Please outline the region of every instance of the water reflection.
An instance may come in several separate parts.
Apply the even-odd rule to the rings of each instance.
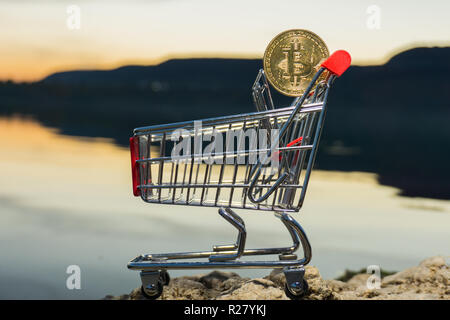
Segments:
[[[213,208],[149,205],[132,196],[129,153],[127,149],[118,147],[105,139],[81,139],[59,135],[57,131],[46,128],[31,120],[15,119],[0,119],[0,255],[0,298],[62,298],[67,299],[88,298],[96,299],[108,294],[124,294],[139,285],[138,273],[126,269],[127,260],[141,253],[193,250],[210,250],[213,244],[226,244],[235,239],[235,229],[225,224]],[[450,239],[448,228],[450,221],[450,201],[404,198],[397,196],[397,189],[378,185],[374,174],[329,172],[314,171],[302,212],[295,215],[307,231],[313,247],[313,265],[317,265],[325,278],[333,278],[346,268],[358,269],[375,263],[388,270],[397,270],[417,264],[421,259],[435,255],[448,255]],[[246,220],[249,247],[282,246],[289,244],[290,239],[282,224],[269,213],[241,210],[240,214]],[[80,265],[82,274],[82,290],[66,290],[66,267],[72,264]],[[244,276],[264,276],[268,270],[244,270],[237,272]],[[172,275],[192,274],[199,271],[173,271]]]

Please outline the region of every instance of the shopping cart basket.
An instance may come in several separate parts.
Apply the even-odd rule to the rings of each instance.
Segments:
[[[286,278],[285,292],[291,299],[297,299],[307,294],[308,286],[304,278],[305,267],[311,260],[311,247],[305,232],[299,223],[291,217],[290,213],[299,211],[304,201],[323,126],[328,93],[333,81],[350,66],[350,54],[340,49],[329,57],[320,67],[302,96],[295,98],[291,106],[275,109],[264,72],[260,70],[252,89],[253,97],[257,112],[186,122],[137,128],[130,140],[132,163],[133,193],[149,203],[192,206],[217,207],[220,215],[239,231],[235,244],[213,246],[212,251],[153,254],[139,255],[128,263],[128,269],[141,270],[142,292],[147,298],[155,299],[161,295],[163,288],[170,280],[167,269],[243,268],[282,268]],[[250,209],[274,212],[288,230],[293,242],[291,246],[276,248],[245,249],[246,231],[244,220],[232,209]],[[244,256],[278,255],[278,261],[245,261]],[[299,259],[295,253],[301,244],[304,256]]]

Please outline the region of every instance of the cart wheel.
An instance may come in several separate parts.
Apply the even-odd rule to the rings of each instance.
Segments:
[[[169,285],[171,279],[169,274],[166,270],[162,270],[160,273],[160,278],[162,282],[162,284],[166,286]]]
[[[155,289],[148,289],[143,287],[145,286],[141,286],[141,292],[144,297],[150,300],[155,300],[159,297],[160,297],[163,291],[163,284],[160,282],[158,282]]]
[[[286,282],[285,286],[285,290],[286,296],[293,300],[298,300],[302,298],[308,294],[309,287],[307,282],[304,278],[301,283],[300,287],[295,289],[290,287]]]

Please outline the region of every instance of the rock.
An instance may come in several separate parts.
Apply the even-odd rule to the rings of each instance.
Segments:
[[[336,280],[329,280],[328,283],[328,285],[333,292],[338,293],[342,291],[346,291],[350,290],[351,286],[348,283]]]
[[[222,285],[224,281],[234,278],[238,279],[240,277],[238,274],[230,272],[229,272],[214,271],[210,273],[199,278],[199,280],[206,288],[211,289],[218,289]]]
[[[450,299],[450,269],[444,258],[438,256],[424,260],[418,265],[386,277],[382,280],[380,288],[374,289],[369,289],[366,284],[370,274],[361,273],[355,275],[346,282],[335,280],[324,280],[315,266],[305,266],[305,277],[309,286],[309,294],[302,299],[315,300],[369,299]],[[172,279],[169,285],[165,287],[163,293],[159,299],[174,300],[202,300],[206,299],[229,300],[284,300],[288,299],[284,292],[285,277],[281,269],[275,269],[266,277],[253,279],[241,278],[238,274],[231,272],[214,271],[210,273],[201,275],[181,277]],[[136,288],[131,293],[115,297],[110,295],[103,297],[107,300],[133,300],[146,299],[141,295],[140,288]]]
[[[171,281],[168,287],[166,287],[161,298],[167,300],[205,300],[211,298],[211,290],[205,287],[201,282],[183,278],[176,278]]]
[[[281,300],[286,300],[287,298],[282,289],[278,287],[271,281],[267,279],[251,279],[253,280],[246,281],[239,287],[229,293],[216,297],[216,299],[221,300]]]
[[[418,266],[409,268],[390,276],[385,277],[382,282],[381,288],[381,292],[391,292],[391,296],[398,296],[395,298],[404,299],[413,299],[414,297],[420,299],[450,299],[450,268],[446,263],[444,257],[432,257],[421,262]]]
[[[445,267],[446,263],[444,257],[440,256],[436,256],[424,260],[421,262],[419,266],[424,267],[435,267],[439,268],[441,267]]]

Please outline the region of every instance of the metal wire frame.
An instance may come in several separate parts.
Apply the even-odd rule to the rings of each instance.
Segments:
[[[319,83],[313,93],[303,99],[298,98],[294,100],[291,106],[272,110],[273,103],[269,94],[260,92],[256,97],[266,94],[266,99],[255,98],[258,112],[221,117],[201,120],[201,130],[198,126],[199,120],[137,128],[133,133],[139,140],[139,157],[136,161],[139,167],[141,196],[144,201],[152,203],[263,210],[268,211],[298,211],[303,203],[319,140],[325,113],[326,99],[333,76],[326,82]],[[214,134],[226,139],[230,132],[254,130],[258,147],[264,135],[260,133],[262,128],[269,132],[275,129],[280,133],[275,144],[261,149],[245,140],[245,134],[233,138],[233,144],[239,147],[232,150],[215,151],[205,154],[200,152],[203,148],[203,143],[196,151],[194,143],[190,142],[191,153],[174,158],[170,153],[175,144],[182,140],[209,137]],[[267,166],[262,165],[261,161],[254,163],[249,163],[250,158],[257,155],[266,158],[277,154],[281,160],[277,172],[267,173]],[[288,143],[302,136],[301,144],[288,147]],[[178,140],[174,140],[176,130],[183,130],[184,136]],[[261,71],[254,84],[260,81],[267,83]],[[243,160],[244,164],[238,164],[239,159]],[[210,164],[207,160],[216,162]]]

